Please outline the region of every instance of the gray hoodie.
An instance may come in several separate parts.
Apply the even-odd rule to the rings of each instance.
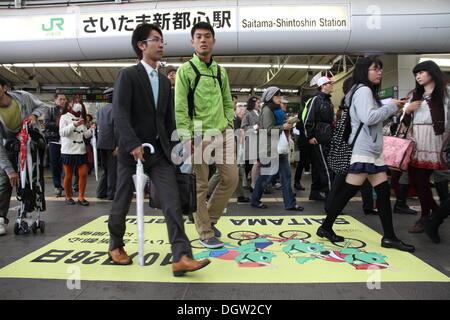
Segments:
[[[16,100],[19,105],[21,113],[21,119],[23,120],[33,114],[38,117],[45,112],[46,108],[45,104],[31,94],[27,92],[23,91],[8,91],[7,93],[12,99]],[[17,132],[13,132],[7,128],[1,116],[0,117],[0,169],[5,170],[8,175],[15,172],[14,168],[9,160],[7,152],[4,147],[4,143],[6,139],[10,139],[14,138],[17,134]]]
[[[357,130],[361,122],[364,123],[361,131],[358,136],[353,149],[353,155],[358,155],[374,157],[375,159],[381,156],[383,149],[383,122],[398,111],[396,104],[392,102],[389,103],[380,107],[373,97],[371,89],[367,86],[363,86],[357,90],[354,94],[350,108],[350,112],[352,132],[347,143],[352,143]],[[346,96],[346,104],[348,105],[351,91],[352,93],[355,87],[355,85]]]

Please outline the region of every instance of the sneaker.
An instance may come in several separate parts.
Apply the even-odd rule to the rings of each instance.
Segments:
[[[219,238],[220,238],[222,234],[221,233],[215,226],[215,224],[212,224],[211,227],[214,232],[214,237]]]
[[[6,225],[5,220],[2,216],[0,219],[0,236],[3,235],[7,234],[6,233]]]
[[[209,249],[215,249],[220,248],[224,246],[224,243],[219,240],[215,237],[213,237],[209,239],[200,239],[199,242],[205,247]]]
[[[276,190],[278,190],[282,189],[282,187],[281,183],[276,183],[274,186]]]
[[[62,195],[62,193],[63,189],[57,188],[55,188],[55,197],[61,197]]]
[[[240,204],[246,204],[250,202],[250,199],[246,197],[238,197],[237,199],[237,203]]]

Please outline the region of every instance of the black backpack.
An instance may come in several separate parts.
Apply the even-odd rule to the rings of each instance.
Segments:
[[[190,60],[189,62],[192,68],[196,74],[196,76],[193,88],[189,88],[188,97],[188,113],[190,118],[192,119],[195,114],[194,94],[197,86],[200,80],[201,76],[211,77],[218,80],[221,90],[222,88],[221,70],[219,65],[217,65],[217,75],[218,76],[201,74],[200,72],[193,62]]]
[[[361,122],[355,136],[351,144],[347,142],[351,132],[351,127],[350,108],[354,93],[363,86],[358,86],[351,94],[348,105],[344,104],[342,108],[342,113],[341,118],[337,121],[335,130],[332,137],[330,151],[328,158],[328,163],[332,171],[336,174],[347,174],[349,167],[353,148],[359,134],[364,124]]]

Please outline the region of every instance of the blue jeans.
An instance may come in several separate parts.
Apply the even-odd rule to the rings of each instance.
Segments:
[[[282,189],[284,204],[284,209],[289,209],[293,208],[296,204],[295,196],[292,190],[291,183],[291,171],[289,162],[288,155],[279,155],[279,173],[281,180]],[[263,175],[261,174],[258,178],[254,189],[252,193],[251,204],[255,205],[257,206],[261,204],[260,200],[262,196],[264,190],[271,179],[273,175]],[[263,172],[263,168],[268,168],[271,166],[272,162],[267,164],[261,164],[261,172]]]
[[[63,173],[63,168],[61,158],[61,144],[49,143],[48,148],[49,160],[52,173],[52,176],[54,187],[60,189],[64,189],[62,186],[61,181]]]

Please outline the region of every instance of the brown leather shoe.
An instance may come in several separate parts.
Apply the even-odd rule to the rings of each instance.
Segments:
[[[172,264],[172,268],[174,276],[180,276],[184,275],[184,273],[198,270],[208,265],[211,261],[208,259],[204,259],[200,261],[195,260],[187,256],[183,256],[180,260],[180,261]]]
[[[424,224],[423,224],[419,222],[417,222],[414,226],[409,229],[408,230],[409,233],[423,233],[425,229],[425,228]]]
[[[113,262],[119,265],[128,265],[132,264],[132,260],[127,254],[123,248],[124,247],[119,247],[121,248],[117,248],[110,251],[108,251],[108,253],[111,258]]]

